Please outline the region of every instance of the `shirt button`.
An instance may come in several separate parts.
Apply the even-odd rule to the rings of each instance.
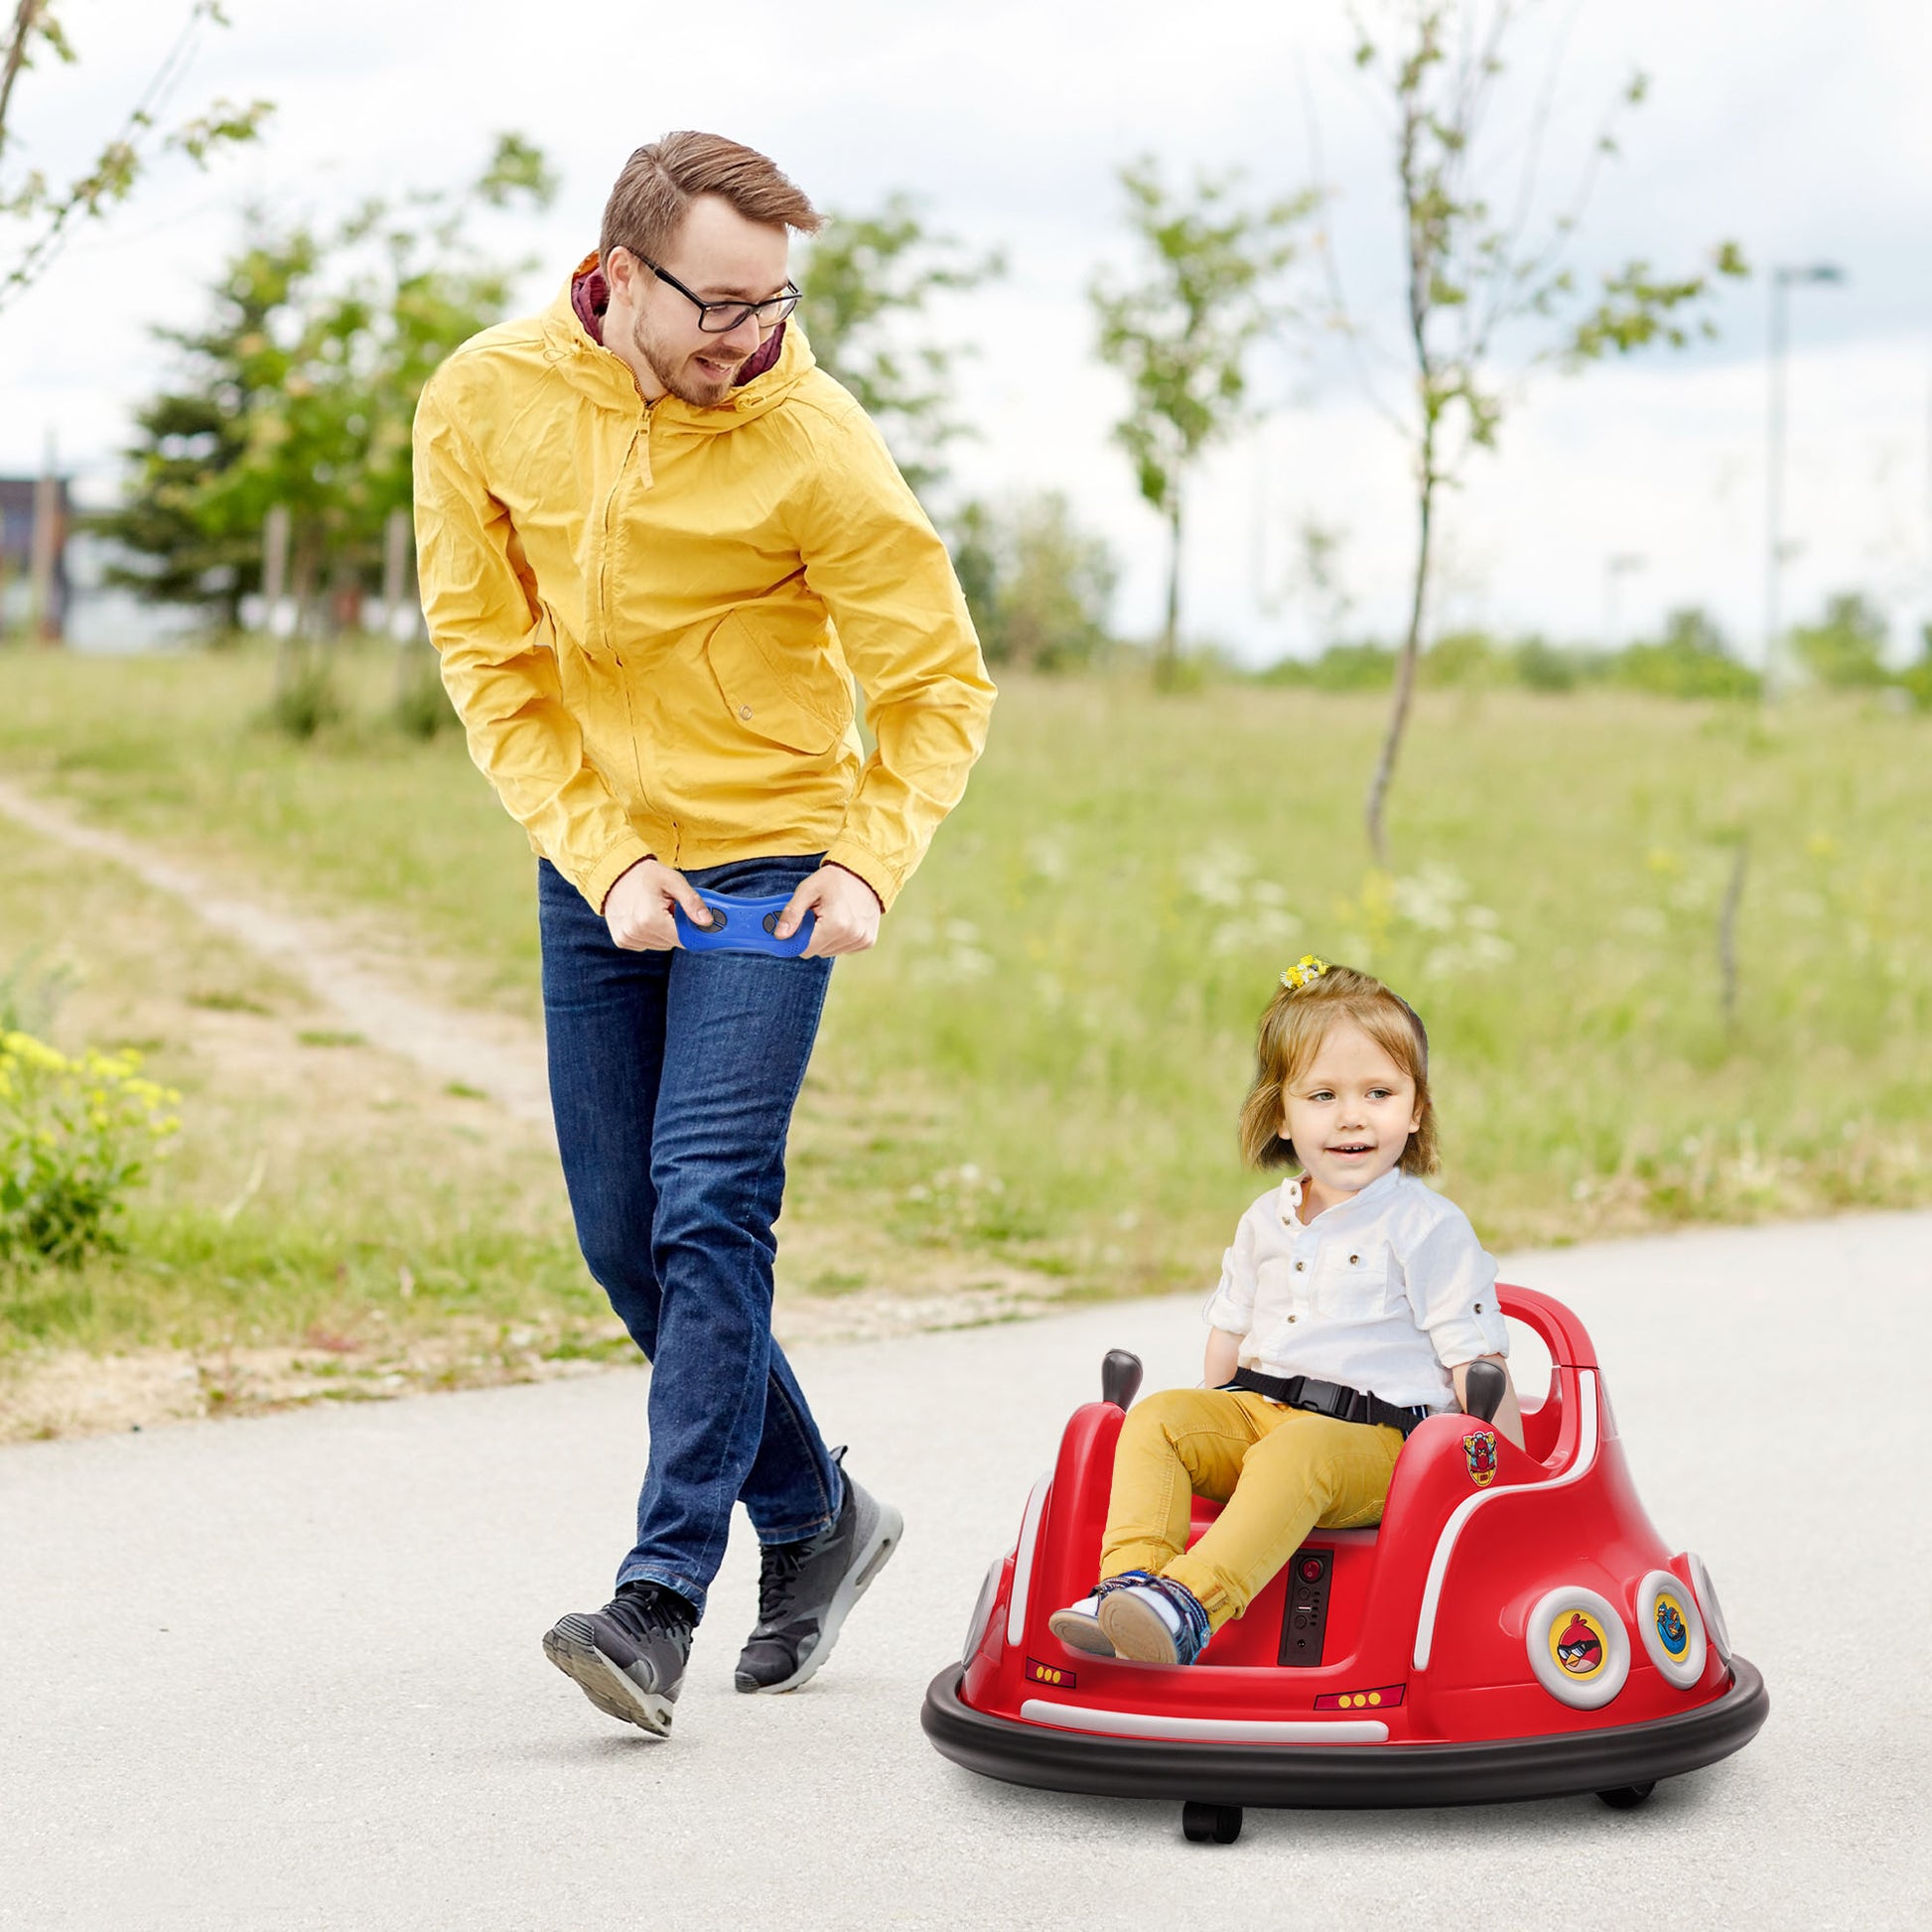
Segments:
[[[740,707],[739,714],[741,720],[751,720],[754,715],[753,708],[748,705]]]
[[[1306,1262],[1302,1260],[1297,1260],[1295,1264],[1297,1272],[1303,1272],[1306,1268]]]
[[[1292,1323],[1296,1321],[1298,1317],[1295,1313],[1291,1312],[1287,1317],[1287,1320]]]
[[[1359,1255],[1350,1255],[1348,1259],[1351,1266],[1356,1266],[1360,1265],[1360,1259]]]

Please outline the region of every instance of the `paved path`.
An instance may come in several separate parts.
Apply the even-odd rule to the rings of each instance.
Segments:
[[[1932,1350],[1932,1214],[1659,1239],[1516,1259],[1509,1274],[1570,1299],[1593,1329],[1642,1495],[1666,1539],[1707,1555],[1738,1644],[1769,1680],[1773,1716],[1749,1749],[1619,1816],[1588,1800],[1398,1815],[1252,1812],[1235,1848],[1186,1846],[1173,1805],[1063,1798],[984,1782],[937,1757],[916,1724],[924,1682],[956,1649],[985,1562],[1012,1539],[1026,1491],[1112,1343],[1144,1353],[1153,1386],[1198,1375],[1196,1310],[1184,1301],[1112,1306],[1029,1324],[799,1350],[806,1386],[863,1478],[905,1506],[907,1540],[816,1682],[785,1700],[736,1697],[729,1670],[752,1605],[753,1553],[735,1546],[667,1745],[604,1722],[539,1656],[537,1636],[559,1611],[602,1601],[644,1450],[642,1373],[0,1450],[0,1926],[31,1928],[349,1928],[1033,1927],[1352,1926],[1886,1928],[1926,1923],[1928,1725],[1925,1361]]]

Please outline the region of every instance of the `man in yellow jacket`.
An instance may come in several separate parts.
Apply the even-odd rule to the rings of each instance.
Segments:
[[[740,1691],[787,1691],[812,1675],[899,1535],[899,1516],[842,1471],[769,1329],[787,1129],[836,955],[867,949],[980,754],[993,693],[946,552],[859,405],[812,361],[787,275],[788,232],[821,226],[809,201],[762,155],[712,135],[680,133],[635,151],[610,195],[598,249],[545,314],[488,330],[457,349],[426,386],[416,418],[416,507],[423,607],[473,756],[535,850],[552,1102],[578,1235],[590,1268],[652,1364],[649,1452],[633,1542],[605,1610],[562,1617],[544,1651],[606,1713],[663,1735],[736,1501],[745,1503],[762,1548],[759,1621],[736,1667]],[[801,957],[680,948],[673,909],[709,924],[696,889],[784,899],[775,937],[814,925]],[[853,722],[856,675],[875,747],[866,754]]]

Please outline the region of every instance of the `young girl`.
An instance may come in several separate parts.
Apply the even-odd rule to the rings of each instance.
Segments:
[[[1241,1147],[1250,1164],[1300,1170],[1243,1215],[1206,1313],[1210,1327],[1202,1388],[1157,1392],[1130,1410],[1120,1433],[1096,1591],[1049,1619],[1061,1640],[1084,1651],[1170,1665],[1194,1663],[1217,1628],[1242,1612],[1314,1527],[1351,1528],[1378,1523],[1402,1443],[1424,1418],[1462,1404],[1467,1365],[1480,1358],[1502,1364],[1508,1341],[1495,1294],[1496,1269],[1462,1212],[1417,1178],[1439,1166],[1425,1028],[1409,1005],[1370,976],[1309,956],[1287,972],[1259,1027],[1257,1077],[1241,1112]],[[1192,1549],[1185,1548],[1194,1494],[1226,1505]],[[1520,1446],[1522,1426],[1513,1393],[1506,1393],[1495,1425]]]

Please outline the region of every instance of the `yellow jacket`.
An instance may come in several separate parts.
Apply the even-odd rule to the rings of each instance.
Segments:
[[[532,841],[597,908],[627,867],[650,854],[683,869],[817,850],[867,881],[888,907],[962,790],[982,745],[994,693],[947,553],[861,408],[815,361],[794,318],[776,363],[710,410],[667,397],[646,406],[624,361],[585,334],[567,287],[545,314],[489,329],[456,350],[425,386],[415,421],[415,500],[422,607],[474,759]],[[865,757],[853,718],[856,672],[877,750]]]

